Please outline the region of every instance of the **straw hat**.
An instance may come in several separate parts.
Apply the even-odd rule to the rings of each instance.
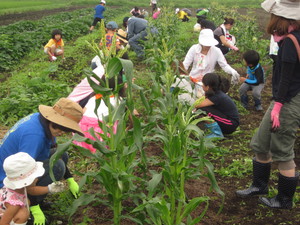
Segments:
[[[62,126],[73,130],[78,133],[83,135],[83,133],[78,124],[82,118],[83,114],[83,110],[81,106],[77,103],[69,99],[65,98],[61,98],[53,107],[42,105],[39,106],[39,110],[42,115],[48,120]]]
[[[270,13],[289,19],[300,20],[300,1],[298,0],[265,0],[261,5],[263,9]]]
[[[117,34],[118,39],[122,40],[124,43],[128,43],[127,38],[126,40],[127,34],[124,30],[120,29],[118,29]]]
[[[218,42],[214,37],[213,31],[210,29],[202,29],[199,36],[199,44],[203,45],[204,46],[214,46],[218,44]]]
[[[6,171],[6,176],[3,181],[5,187],[6,187],[13,190],[22,188],[31,185],[36,178],[41,176],[44,174],[45,170],[43,167],[43,163],[41,162],[37,162],[28,154],[24,152],[18,152],[18,153],[8,156],[4,161],[3,166],[5,173]]]

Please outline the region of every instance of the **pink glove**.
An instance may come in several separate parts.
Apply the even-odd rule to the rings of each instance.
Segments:
[[[272,128],[275,129],[279,127],[280,125],[279,117],[281,109],[283,105],[283,104],[279,102],[276,102],[275,101],[274,106],[271,112],[271,121],[273,121]]]
[[[239,51],[239,47],[238,49],[237,47],[232,45],[233,46],[228,47],[231,49],[235,51]]]

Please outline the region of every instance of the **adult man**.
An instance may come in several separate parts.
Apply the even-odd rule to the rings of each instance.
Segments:
[[[103,12],[106,10],[104,6],[106,5],[106,1],[105,0],[101,0],[100,4],[95,7],[95,11],[94,20],[91,27],[90,28],[90,32],[91,32],[99,21],[100,23],[103,18],[104,20]]]
[[[144,19],[135,17],[130,17],[132,18],[125,17],[123,21],[123,24],[127,26],[127,36],[128,42],[130,46],[135,52],[138,58],[141,59],[144,57],[144,47],[141,45],[140,40],[146,40],[147,32],[146,27],[147,29],[148,23],[148,21]]]

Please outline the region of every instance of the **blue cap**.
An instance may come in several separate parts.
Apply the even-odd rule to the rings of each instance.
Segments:
[[[115,21],[111,21],[107,23],[106,26],[107,29],[118,29],[118,26],[116,22]]]

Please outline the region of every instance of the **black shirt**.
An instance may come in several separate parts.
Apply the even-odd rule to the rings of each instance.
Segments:
[[[288,102],[299,93],[300,89],[300,64],[296,48],[293,42],[290,38],[285,38],[283,41],[279,42],[278,61],[275,71],[272,78],[272,86],[273,96],[276,101],[283,103]],[[300,44],[300,30],[291,32],[297,39]]]

